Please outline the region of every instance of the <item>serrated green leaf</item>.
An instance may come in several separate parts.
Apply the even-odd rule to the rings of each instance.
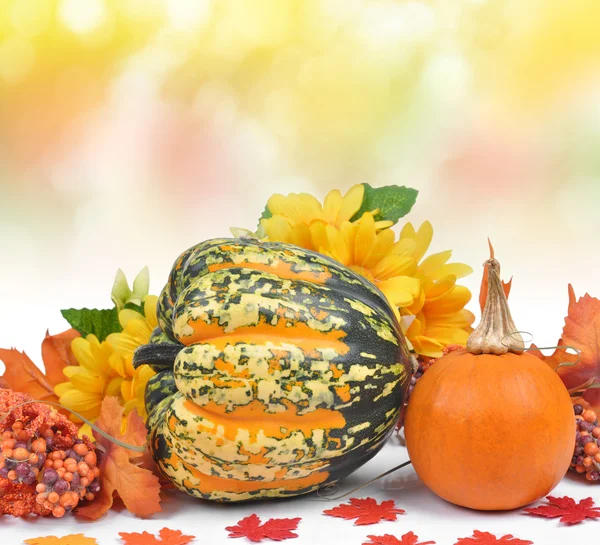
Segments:
[[[272,212],[269,210],[268,205],[265,205],[265,207],[259,219],[258,224],[258,228],[262,227],[261,226],[261,220],[264,219],[268,219],[272,217]]]
[[[359,219],[365,212],[369,212],[378,209],[379,211],[374,218],[378,221],[391,221],[395,224],[401,218],[409,213],[416,201],[418,191],[414,189],[403,186],[398,186],[394,185],[375,188],[366,183],[363,184],[365,192],[361,207],[357,213],[353,216],[352,221]]]
[[[62,315],[72,327],[78,331],[84,337],[90,334],[94,334],[101,343],[109,334],[123,331],[119,322],[117,309],[74,309],[66,309],[60,311]]]

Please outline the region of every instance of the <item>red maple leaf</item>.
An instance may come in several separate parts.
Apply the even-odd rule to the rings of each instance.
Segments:
[[[156,539],[156,537],[148,532],[138,533],[130,533],[120,532],[119,534],[123,540],[125,545],[186,545],[196,537],[192,536],[183,535],[181,531],[177,530],[172,530],[165,527],[159,531],[160,540]]]
[[[591,519],[600,518],[600,507],[595,507],[592,498],[586,498],[577,503],[572,498],[565,496],[560,498],[549,496],[547,498],[549,504],[531,508],[526,508],[524,511],[529,514],[551,518],[561,517],[559,521],[568,524],[576,524],[582,522],[587,518]]]
[[[500,538],[497,538],[492,534],[488,532],[482,532],[475,529],[472,537],[460,538],[454,545],[509,545],[533,545],[533,542],[528,540],[522,540],[514,537],[510,534],[505,535]]]
[[[356,519],[354,525],[365,525],[376,524],[382,520],[393,521],[397,520],[397,515],[405,513],[404,510],[396,508],[393,500],[384,501],[379,505],[375,499],[369,497],[365,499],[350,498],[349,504],[344,504],[329,510],[323,511],[324,514],[335,517],[343,518],[347,520]]]
[[[229,537],[235,538],[244,537],[248,538],[251,542],[259,542],[267,538],[276,541],[281,541],[286,539],[299,537],[291,530],[296,530],[299,522],[302,518],[294,518],[270,519],[262,525],[260,519],[255,513],[237,522],[237,525],[226,527],[226,530],[230,532]]]
[[[371,541],[363,544],[364,545],[435,545],[435,541],[418,542],[418,536],[411,531],[405,534],[399,539],[394,536],[387,534],[380,536],[375,536],[371,535],[367,536]]]

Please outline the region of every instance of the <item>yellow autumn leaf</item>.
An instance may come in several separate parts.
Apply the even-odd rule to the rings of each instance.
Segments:
[[[23,542],[29,545],[98,545],[96,539],[84,536],[84,534],[72,534],[61,537],[49,536],[28,539]]]

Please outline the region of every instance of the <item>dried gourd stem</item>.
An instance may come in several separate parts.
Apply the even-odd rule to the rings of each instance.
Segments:
[[[484,263],[487,269],[488,279],[488,289],[487,298],[480,323],[467,340],[467,350],[473,354],[494,354],[499,355],[511,352],[519,354],[523,352],[525,347],[523,340],[514,323],[510,312],[500,277],[500,263],[493,257]],[[513,341],[509,344],[504,340],[509,337]]]

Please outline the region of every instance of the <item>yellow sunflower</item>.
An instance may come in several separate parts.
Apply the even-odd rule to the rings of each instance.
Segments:
[[[365,212],[359,220],[352,222],[348,221],[360,208],[361,203],[356,201],[357,191],[354,187],[344,198],[345,206],[338,209],[345,210],[341,222],[339,213],[325,216],[312,200],[291,195],[282,207],[280,195],[275,201],[275,208],[271,208],[271,199],[268,205],[274,217],[261,220],[262,231],[269,240],[287,242],[320,252],[333,258],[367,278],[381,289],[400,316],[404,317],[407,337],[416,353],[424,356],[439,357],[444,347],[450,344],[465,344],[475,317],[463,308],[472,296],[467,288],[456,284],[456,280],[473,272],[469,266],[459,263],[448,263],[452,251],[441,252],[423,259],[432,239],[434,229],[427,221],[416,231],[410,223],[405,225],[398,240],[389,227],[392,222],[376,222],[373,213]],[[291,204],[302,209],[293,209]],[[335,222],[326,221],[335,217]]]
[[[286,196],[279,194],[275,194],[268,199],[267,206],[273,217],[261,220],[258,234],[259,238],[270,233],[277,233],[281,238],[270,240],[278,240],[288,242],[309,249],[319,251],[313,244],[309,227],[315,221],[321,221],[334,227],[338,227],[347,222],[360,210],[364,196],[364,187],[361,183],[351,187],[344,196],[336,189],[329,192],[326,196],[322,205],[313,195],[304,193],[296,194],[292,193]],[[378,230],[391,227],[392,221],[380,221],[375,223]],[[374,210],[370,212],[374,215],[379,211]]]
[[[80,414],[93,423],[99,416],[103,398],[107,396],[116,396],[125,408],[125,415],[135,409],[145,419],[147,415],[145,410],[144,395],[147,382],[154,373],[147,365],[134,370],[132,363],[133,352],[137,346],[148,343],[152,330],[157,326],[156,308],[157,296],[147,296],[144,305],[144,314],[128,309],[119,311],[119,320],[124,331],[110,335],[101,343],[95,335],[73,339],[71,347],[79,365],[66,367],[63,371],[68,381],[57,385],[54,390],[62,405]],[[89,426],[83,425],[80,432],[91,436]]]

